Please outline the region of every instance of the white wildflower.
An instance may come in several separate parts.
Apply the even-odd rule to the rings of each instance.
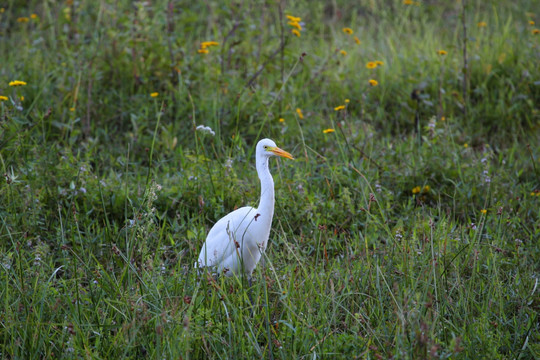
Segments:
[[[202,125],[200,125],[196,127],[197,132],[198,131],[201,131],[203,133],[207,133],[213,136],[215,136],[215,133],[210,127]]]

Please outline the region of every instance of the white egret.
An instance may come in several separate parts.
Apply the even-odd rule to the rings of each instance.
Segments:
[[[227,276],[246,274],[250,280],[253,271],[267,247],[274,210],[274,182],[268,166],[269,158],[276,155],[290,159],[294,159],[291,154],[277,147],[274,141],[267,138],[259,141],[256,147],[256,167],[261,186],[261,196],[258,208],[248,206],[237,209],[219,220],[211,229],[201,250],[198,260],[194,266],[199,268],[208,267],[214,268],[218,274],[223,274]]]

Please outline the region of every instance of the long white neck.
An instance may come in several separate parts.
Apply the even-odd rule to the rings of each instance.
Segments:
[[[274,184],[272,176],[270,173],[268,163],[269,157],[263,156],[257,156],[256,166],[261,185],[261,196],[259,204],[257,211],[265,220],[269,220],[271,224],[274,211]]]

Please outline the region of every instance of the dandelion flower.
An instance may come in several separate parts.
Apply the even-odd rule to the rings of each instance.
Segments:
[[[9,99],[7,98],[9,97],[5,96],[0,95],[0,101],[6,101]]]
[[[353,34],[353,30],[350,28],[346,27],[341,30],[346,34],[350,35]]]
[[[34,20],[38,19],[38,15],[34,13],[32,14],[31,14],[30,18]]]
[[[413,188],[412,191],[413,194],[417,194],[420,193],[421,189],[421,187],[419,186],[417,186]]]
[[[442,56],[443,56],[447,55],[447,51],[443,50],[438,50],[437,53]]]
[[[377,60],[376,62],[375,60],[375,64],[378,66],[381,66],[385,64],[381,61]]]
[[[303,119],[304,117],[301,109],[299,108],[297,108],[296,111],[300,119]]]
[[[534,26],[535,24],[536,23],[532,20],[530,20],[529,23],[529,25]]]
[[[77,109],[75,107],[71,107],[69,110],[71,112],[73,112]]]
[[[486,27],[487,25],[487,23],[483,21],[477,23],[477,27],[482,28],[482,27]]]
[[[535,28],[535,29],[532,30],[532,34],[535,35],[539,34],[540,32],[540,30]]]
[[[371,69],[373,69],[377,67],[377,63],[372,61],[371,61],[366,64],[366,68]]]
[[[154,98],[158,97],[159,93],[157,92],[153,92],[149,95],[153,98]]]
[[[20,99],[22,101],[24,101],[25,97],[24,99],[24,96],[21,96]]]
[[[302,30],[302,26],[297,22],[289,21],[291,22],[288,22],[289,25],[299,30]]]
[[[281,123],[285,122],[285,119],[283,118],[279,118],[279,122]]]
[[[349,99],[344,99],[346,100],[343,102],[348,103],[351,101]]]
[[[323,130],[323,132],[324,134],[331,133],[335,132],[335,130],[331,128],[330,128]]]
[[[466,143],[462,146],[464,146],[464,148],[468,148],[469,144],[468,146],[468,143]]]
[[[27,83],[23,81],[15,80],[10,82],[9,81],[9,86],[23,86],[27,85]]]
[[[342,105],[335,107],[334,110],[337,111],[345,109],[345,105]]]
[[[348,53],[344,50],[340,50],[340,53],[344,56],[348,55],[346,54]]]
[[[18,19],[17,17],[17,22],[21,23],[25,23],[29,22],[29,18],[27,17],[19,17]]]
[[[287,19],[292,22],[297,22],[298,24],[301,20],[301,18],[299,17],[295,17],[290,15],[286,15]]]
[[[293,29],[291,30],[292,34],[297,35],[295,36],[299,37],[301,36],[299,31],[297,29]]]
[[[423,192],[426,193],[430,191],[430,187],[429,185],[425,185],[423,188]]]
[[[371,79],[370,78],[369,83],[371,86],[376,86],[378,85],[378,81],[373,79]]]
[[[357,44],[361,44],[361,42],[359,38],[355,36],[354,39],[356,43]]]
[[[200,54],[208,54],[209,52],[209,50],[207,49],[199,49],[196,51]]]
[[[206,41],[201,43],[201,49],[205,49],[212,46],[218,46],[219,44],[218,42],[212,41]]]
[[[482,209],[481,212],[482,214],[486,214],[487,212],[487,210],[486,209]]]

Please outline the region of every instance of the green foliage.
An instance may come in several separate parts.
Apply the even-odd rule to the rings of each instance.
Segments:
[[[338,1],[187,2],[162,0],[147,2],[79,0],[62,2],[8,1],[0,11],[0,50],[3,62],[0,74],[0,216],[0,353],[2,358],[351,358],[539,358],[538,277],[540,222],[540,85],[538,17],[535,1],[494,2]],[[296,161],[271,161],[277,195],[270,247],[255,272],[249,303],[247,279],[216,278],[194,272],[193,265],[211,224],[235,208],[258,202],[259,190],[253,161],[254,143],[267,136],[295,155]],[[196,129],[200,124],[210,127],[215,134]],[[297,26],[285,16],[302,17]],[[22,86],[9,86],[15,80],[27,82]],[[371,70],[366,64],[379,61]]]

